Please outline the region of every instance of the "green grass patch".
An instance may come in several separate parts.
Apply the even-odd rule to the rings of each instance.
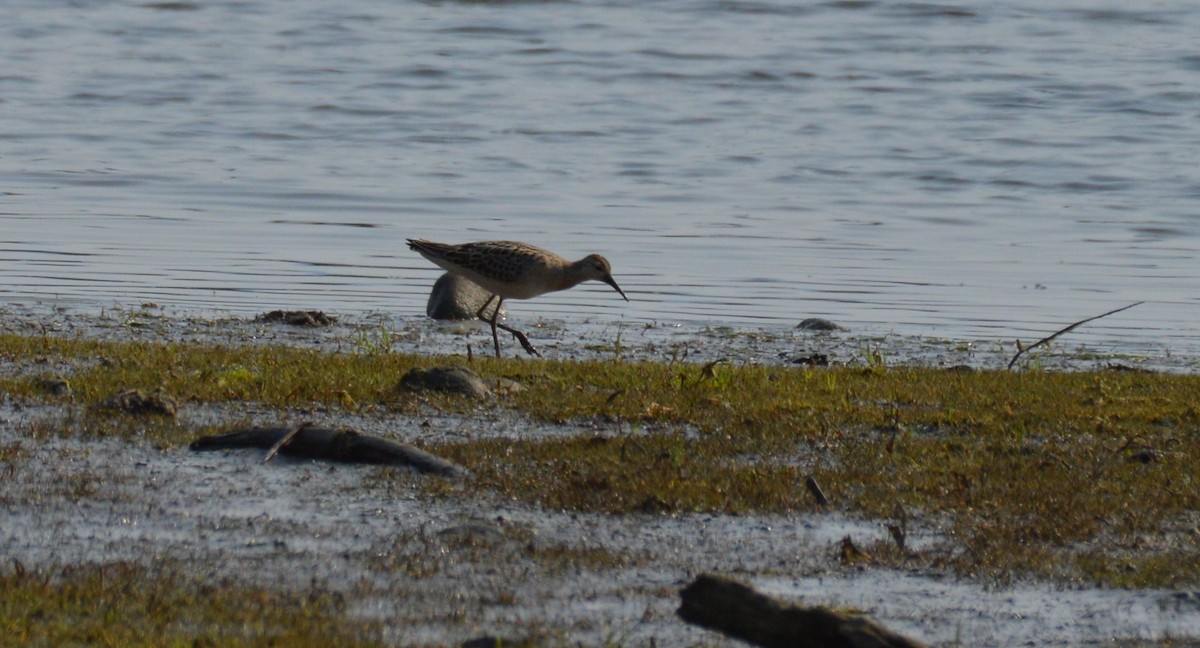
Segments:
[[[0,644],[19,646],[59,646],[82,645],[121,646],[383,646],[379,624],[347,618],[337,596],[315,592],[294,594],[222,583],[213,583],[182,575],[187,570],[163,565],[148,567],[119,563],[68,567],[52,573],[27,572],[20,568],[0,576]]]
[[[418,414],[426,404],[465,414],[479,407],[509,409],[550,426],[585,421],[595,431],[581,436],[514,440],[479,439],[446,444],[432,449],[469,467],[476,476],[464,485],[423,479],[429,493],[491,493],[553,509],[623,513],[719,512],[732,513],[818,511],[803,482],[814,476],[831,500],[831,508],[886,520],[907,515],[915,532],[935,526],[957,550],[934,549],[916,559],[950,565],[961,573],[1000,577],[1027,574],[1116,585],[1175,586],[1200,582],[1200,377],[1121,371],[1066,373],[1035,371],[958,372],[927,368],[813,368],[480,358],[470,366],[485,377],[517,379],[526,389],[488,402],[398,393],[394,386],[408,369],[465,361],[366,350],[327,354],[295,348],[234,347],[135,342],[117,343],[0,335],[0,360],[68,365],[75,403],[94,404],[121,388],[164,389],[182,401],[217,402],[243,399],[278,407],[386,407]],[[163,444],[184,444],[196,435],[173,422],[135,423],[87,411],[83,426],[96,436],[147,436]],[[0,389],[20,397],[49,399],[32,375],[0,378]]]
[[[78,367],[68,378],[76,400],[93,405],[121,389],[132,386],[149,392],[160,387],[179,398],[207,402],[250,400],[275,407],[320,404],[347,404],[384,399],[402,373],[422,362],[420,358],[380,353],[351,354],[324,354],[311,350],[271,347],[242,347],[146,342],[104,342],[50,338],[30,338],[0,335],[0,356],[37,360],[49,364],[65,363]],[[36,376],[19,376],[0,379],[0,390],[16,395],[35,396],[44,391]]]

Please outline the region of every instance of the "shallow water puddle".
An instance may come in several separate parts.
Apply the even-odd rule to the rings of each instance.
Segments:
[[[873,570],[860,573],[799,579],[771,578],[755,579],[755,584],[765,592],[811,604],[842,606],[860,609],[883,621],[892,628],[935,643],[954,642],[969,646],[1054,646],[1099,644],[1116,638],[1152,640],[1200,636],[1200,593],[1153,590],[1064,589],[1042,584],[1021,584],[992,590],[974,582],[887,570]]]

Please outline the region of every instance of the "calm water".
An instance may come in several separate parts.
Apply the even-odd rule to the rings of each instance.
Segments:
[[[996,0],[940,4],[858,1],[405,2],[394,0],[266,0],[155,2],[15,0],[0,7],[0,303],[65,303],[99,308],[152,301],[178,310],[250,313],[281,307],[422,314],[427,290],[439,271],[403,246],[405,236],[451,241],[515,237],[576,257],[595,250],[609,257],[632,304],[601,285],[514,305],[514,318],[545,316],[784,328],[807,316],[824,316],[859,330],[958,338],[1030,338],[1138,299],[1148,303],[1072,334],[1104,345],[1160,344],[1179,353],[1200,353],[1200,162],[1200,8],[1182,3],[1079,3],[1072,0]]]

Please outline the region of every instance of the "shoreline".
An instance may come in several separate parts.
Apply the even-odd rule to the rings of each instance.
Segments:
[[[1018,351],[1017,337],[963,340],[931,336],[901,336],[881,328],[877,331],[803,329],[798,326],[742,327],[580,319],[536,318],[522,324],[550,359],[708,363],[718,360],[742,364],[786,366],[807,365],[813,356],[823,356],[834,366],[912,366],[1003,370]],[[297,346],[331,352],[375,350],[438,356],[466,355],[468,345],[475,356],[492,354],[484,322],[435,321],[423,316],[378,312],[330,314],[328,323],[318,326],[295,326],[261,319],[270,309],[254,314],[176,311],[152,304],[101,306],[55,306],[11,304],[0,307],[0,332],[32,334],[48,333],[102,339],[134,339],[176,342]],[[1058,371],[1088,371],[1118,368],[1185,374],[1200,371],[1200,349],[1173,349],[1165,345],[1132,344],[1122,340],[1091,340],[1086,325],[1023,357],[1021,367]],[[528,358],[513,339],[502,339],[501,348],[506,358]],[[1021,340],[1027,345],[1054,332],[1055,326]]]
[[[262,400],[181,393],[179,413],[170,419],[98,415],[89,406],[101,397],[89,381],[129,363],[119,345],[137,344],[138,361],[152,367],[161,353],[182,365],[164,370],[186,385],[200,379],[237,386],[241,370],[198,374],[183,356],[189,346],[211,344],[240,350],[238,368],[278,360],[279,382],[312,380],[284,365],[290,352],[325,359],[311,372],[335,372],[331,363],[358,359],[421,364],[451,361],[443,356],[405,356],[404,347],[429,346],[429,337],[446,335],[441,325],[421,323],[391,332],[372,322],[340,322],[335,329],[299,329],[244,320],[180,320],[135,310],[82,321],[70,312],[48,329],[6,318],[6,329],[28,327],[26,342],[106,339],[113,345],[98,358],[65,345],[0,353],[0,376],[14,384],[0,403],[0,470],[9,470],[4,554],[12,569],[51,576],[67,566],[133,564],[138,585],[153,589],[162,571],[290,596],[334,595],[333,626],[366,633],[366,643],[443,645],[491,634],[543,644],[688,645],[726,641],[675,619],[679,588],[700,571],[729,573],[806,604],[848,605],[933,645],[1009,645],[1022,635],[1043,645],[1101,644],[1113,637],[1142,641],[1200,636],[1196,585],[1117,589],[1076,584],[1065,598],[1054,580],[1021,575],[1010,581],[959,574],[952,566],[962,541],[944,513],[912,510],[906,553],[894,551],[887,515],[874,514],[826,476],[841,504],[823,511],[797,489],[780,511],[691,510],[657,485],[654,498],[621,506],[620,475],[604,456],[578,466],[582,498],[597,488],[599,506],[520,493],[546,485],[504,483],[527,465],[571,465],[601,452],[646,453],[648,465],[669,473],[688,457],[661,457],[654,444],[685,442],[688,453],[714,440],[703,418],[694,420],[660,388],[617,396],[595,375],[597,395],[588,396],[590,373],[555,375],[595,363],[616,369],[645,361],[629,342],[619,364],[615,348],[570,347],[584,358],[494,361],[476,354],[481,373],[515,377],[536,392],[561,381],[584,388],[564,402],[578,415],[541,414],[539,396],[506,396],[471,404],[440,396],[399,397],[361,386],[342,395],[316,385],[283,406]],[[190,454],[186,440],[234,425],[303,420],[346,425],[452,455],[481,475],[463,486],[398,470],[277,458],[266,465],[255,451]],[[1004,372],[911,371],[856,359],[849,367],[814,368],[705,360],[747,344],[767,358],[766,342],[734,336],[732,344],[699,343],[671,369],[704,391],[697,411],[741,406],[729,380],[798,376],[836,382],[833,393],[852,393],[895,372],[900,381],[1004,379]],[[1072,389],[1111,382],[1109,400],[1154,385],[1190,378],[1119,370],[1081,376],[1034,370],[1026,378],[1067,379]],[[696,461],[712,470],[813,470],[826,461],[805,451],[776,467],[767,443],[756,458],[742,452]],[[1149,536],[1123,552],[1195,556],[1186,515],[1168,546]],[[66,397],[13,391],[37,377],[61,373],[76,386]],[[906,443],[947,434],[898,421],[865,430],[867,439],[899,432]],[[634,417],[615,409],[589,409],[590,398],[618,409],[637,396],[659,406]],[[837,547],[846,536],[873,558],[844,561]],[[875,399],[863,391],[847,408],[875,408]],[[655,339],[639,347],[646,357],[667,352]],[[820,338],[849,351],[857,344],[839,335]],[[1057,443],[1053,457],[1075,462],[1073,451]],[[468,326],[464,336],[491,345],[482,331]],[[913,602],[944,599],[944,609]],[[446,353],[465,338],[454,332]],[[703,485],[688,469],[689,488]],[[919,417],[924,406],[904,405]],[[554,467],[534,481],[559,474]]]

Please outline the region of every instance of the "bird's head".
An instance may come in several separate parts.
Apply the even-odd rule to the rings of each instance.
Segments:
[[[608,261],[603,256],[596,254],[591,254],[574,264],[581,272],[586,279],[602,281],[615,289],[628,302],[628,298],[611,275],[611,267]]]

